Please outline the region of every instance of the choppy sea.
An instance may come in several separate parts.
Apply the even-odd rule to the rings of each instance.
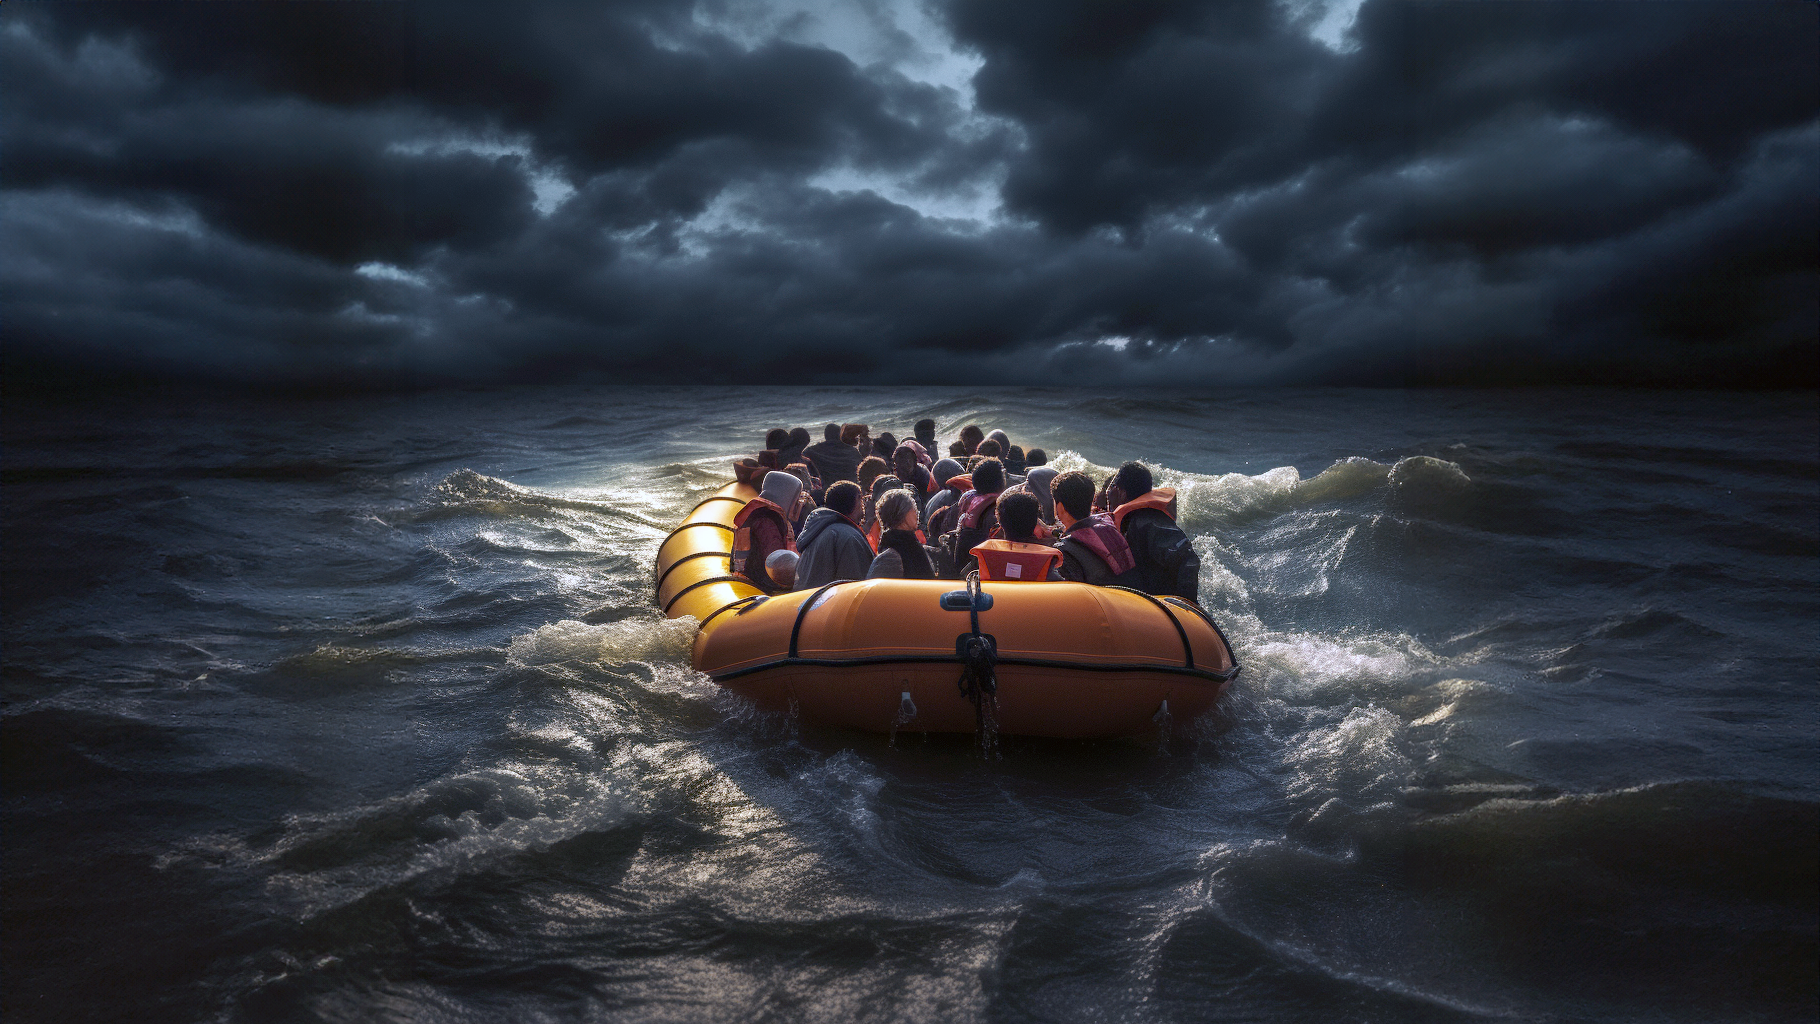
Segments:
[[[3,995],[6,1021],[1133,1021],[1814,1021],[1817,1010],[1820,812],[1820,403],[1814,393],[1730,394],[1609,390],[1149,392],[1050,390],[615,388],[577,386],[324,398],[180,394],[7,395],[4,434]],[[749,708],[688,668],[689,620],[666,621],[650,606],[651,557],[668,530],[774,427],[858,420],[903,435],[925,415],[949,438],[974,421],[1080,469],[1144,458],[1175,488],[1202,561],[1201,595],[1245,666],[1220,708],[1173,741],[1069,742],[1004,739],[990,760],[966,739],[815,731]]]

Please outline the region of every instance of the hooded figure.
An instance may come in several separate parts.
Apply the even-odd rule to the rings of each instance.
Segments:
[[[918,461],[927,469],[933,466],[934,460],[927,447],[915,440],[906,440],[900,446],[912,449]]]
[[[797,589],[813,589],[837,580],[864,580],[876,552],[853,519],[859,510],[860,496],[856,483],[841,482],[830,486],[827,494],[828,504],[809,513],[798,539],[799,560],[796,579]]]
[[[939,489],[925,504],[921,520],[922,528],[927,532],[930,520],[939,510],[955,503],[960,497],[960,491],[950,488],[947,482],[963,475],[963,467],[956,460],[945,458],[935,463],[932,478]]]
[[[793,550],[794,532],[790,524],[802,487],[800,479],[789,472],[771,471],[765,474],[758,499],[748,502],[735,518],[733,550],[730,554],[730,566],[734,572],[745,577],[761,590],[771,594],[787,588],[787,584],[771,579],[766,570],[768,560],[775,552]]]
[[[1035,497],[1039,504],[1042,520],[1046,523],[1055,523],[1055,506],[1052,491],[1052,485],[1055,478],[1060,475],[1058,470],[1045,466],[1040,466],[1031,469],[1026,477],[1024,489]]]
[[[785,446],[777,450],[776,465],[783,468],[802,460],[802,453],[812,440],[806,428],[798,427],[789,431],[787,442]]]

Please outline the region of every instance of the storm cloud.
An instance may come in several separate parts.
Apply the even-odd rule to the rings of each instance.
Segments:
[[[1811,3],[1079,2],[639,2],[606,5],[429,3],[9,4],[0,10],[0,283],[8,365],[336,387],[512,380],[1129,383],[1616,383],[1811,386],[1820,382],[1820,14]]]

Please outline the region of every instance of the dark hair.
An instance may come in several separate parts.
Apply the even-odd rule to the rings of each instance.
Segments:
[[[802,427],[792,428],[789,434],[789,445],[798,447],[807,446],[811,438],[809,431]]]
[[[893,433],[886,431],[878,435],[874,442],[881,439],[889,445],[889,448],[885,454],[889,455],[891,450],[895,450],[899,442]]]
[[[998,520],[1008,540],[1027,543],[1033,540],[1040,513],[1040,504],[1034,495],[1020,491],[1007,494],[996,503]]]
[[[886,434],[873,438],[871,449],[873,455],[889,460],[893,457],[897,446],[894,439]]]
[[[1026,456],[1024,451],[1019,445],[1012,444],[1006,454],[1012,458],[1018,460],[1024,460]]]
[[[956,459],[964,459],[970,454],[967,450],[964,442],[959,440],[950,443],[948,451],[948,457]]]
[[[806,489],[812,485],[813,472],[807,463],[799,461],[790,464],[784,470],[800,477]]]
[[[926,418],[917,421],[914,425],[913,431],[915,435],[921,435],[926,433],[932,436],[935,432],[936,424],[935,420],[931,418]]]
[[[1051,493],[1057,505],[1075,519],[1085,518],[1090,514],[1095,488],[1091,478],[1079,471],[1071,471],[1056,477],[1051,486]]]
[[[1047,464],[1047,455],[1043,448],[1031,448],[1025,455],[1026,462],[1027,466],[1033,467],[1042,466]]]
[[[766,433],[764,445],[765,449],[772,450],[782,449],[789,441],[789,431],[782,428],[773,428]]]
[[[845,516],[851,518],[859,506],[861,491],[855,482],[842,480],[831,485],[827,488],[823,501],[824,505]]]
[[[970,424],[963,427],[959,434],[960,443],[967,448],[967,453],[971,455],[973,451],[985,437],[983,429],[976,424]],[[971,444],[968,443],[971,438]]]
[[[875,455],[867,457],[860,462],[856,472],[860,486],[869,488],[878,476],[886,472],[889,468],[884,459]]]
[[[997,458],[1006,454],[1001,448],[997,441],[989,438],[980,442],[976,447],[975,453],[982,456]]]
[[[1150,470],[1140,462],[1128,461],[1120,466],[1114,478],[1114,482],[1124,494],[1127,500],[1132,500],[1154,489],[1153,479]]]
[[[824,439],[827,441],[840,441],[842,437],[842,428],[840,424],[836,423],[827,423],[824,428]]]
[[[1002,464],[997,459],[987,458],[972,469],[971,474],[976,492],[982,494],[996,493],[1003,490],[1005,481]]]

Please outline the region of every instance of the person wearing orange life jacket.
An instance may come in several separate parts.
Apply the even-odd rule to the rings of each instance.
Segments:
[[[1005,494],[996,504],[999,522],[1006,538],[986,540],[969,550],[977,560],[981,581],[1063,581],[1058,569],[1062,556],[1056,549],[1039,541],[1035,535],[1039,520],[1039,504],[1034,496],[1023,492]]]
[[[789,472],[771,471],[765,475],[760,495],[748,501],[735,517],[733,549],[730,556],[731,571],[751,581],[754,586],[767,593],[775,593],[788,589],[787,585],[772,578],[766,570],[768,556],[779,550],[795,551],[795,534],[790,520],[802,488],[801,480]]]
[[[1197,603],[1199,562],[1189,538],[1176,524],[1176,506],[1174,489],[1154,487],[1151,471],[1140,462],[1125,462],[1105,490],[1112,521],[1129,544],[1139,573],[1140,589],[1157,596],[1172,595]]]
[[[975,559],[971,552],[975,546],[990,538],[998,525],[996,506],[1005,486],[1002,464],[995,459],[987,458],[976,465],[971,473],[972,489],[957,502],[950,514],[953,526],[943,534],[940,543],[952,559],[954,570],[963,576],[974,566]]]
[[[1058,547],[1062,555],[1061,574],[1065,579],[1101,586],[1119,586],[1136,588],[1139,582],[1135,559],[1127,542],[1106,513],[1092,513],[1091,506],[1095,491],[1093,481],[1085,473],[1071,472],[1055,478],[1052,487],[1057,518],[1064,531]]]

